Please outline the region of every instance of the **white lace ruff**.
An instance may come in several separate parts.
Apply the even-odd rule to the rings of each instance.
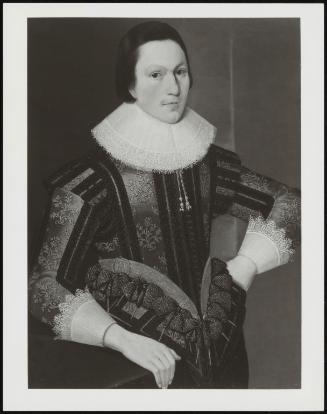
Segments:
[[[78,289],[75,295],[71,294],[66,296],[65,302],[59,304],[59,313],[55,316],[54,320],[54,324],[53,331],[57,335],[56,339],[68,340],[71,341],[71,331],[72,321],[75,314],[81,305],[85,304],[83,303],[94,301],[94,298],[88,290],[83,291]]]
[[[146,113],[134,103],[123,103],[95,127],[92,131],[93,136],[102,147],[115,158],[134,168],[144,171],[170,172],[178,169],[190,167],[205,156],[216,135],[216,128],[190,108],[186,108],[183,118],[175,124],[168,124],[154,118]]]
[[[266,220],[261,216],[255,217],[257,218],[250,217],[247,230],[247,233],[259,234],[266,237],[271,241],[272,241],[276,249],[278,257],[278,265],[286,264],[294,253],[295,252],[292,248],[292,240],[286,237],[286,233],[284,228],[277,228],[276,223],[272,220]]]

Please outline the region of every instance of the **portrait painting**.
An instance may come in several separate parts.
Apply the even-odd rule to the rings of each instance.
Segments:
[[[250,400],[250,393],[302,393],[306,386],[306,304],[307,284],[321,284],[321,276],[307,275],[305,225],[303,217],[307,171],[304,115],[305,99],[304,21],[302,13],[260,15],[212,13],[203,14],[144,12],[125,14],[109,4],[95,7],[81,3],[71,14],[57,10],[24,15],[26,108],[25,164],[26,168],[26,268],[20,276],[25,316],[25,392],[42,394],[62,392],[83,396],[108,393],[108,401],[118,390],[136,398],[135,411],[145,402],[168,400],[177,411],[186,406],[179,402],[183,392],[205,396],[202,408],[223,409],[213,401],[227,397],[235,409],[238,395]],[[310,146],[322,145],[318,134]]]

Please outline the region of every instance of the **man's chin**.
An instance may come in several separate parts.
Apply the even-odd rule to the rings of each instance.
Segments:
[[[176,111],[170,111],[162,115],[161,118],[162,121],[170,124],[174,124],[180,121],[183,115],[183,112],[175,110]]]
[[[180,121],[183,115],[183,111],[181,114],[181,112],[176,110],[172,111],[171,110],[169,111],[159,111],[155,113],[155,112],[146,111],[148,114],[160,121],[166,123],[170,124],[174,124]]]

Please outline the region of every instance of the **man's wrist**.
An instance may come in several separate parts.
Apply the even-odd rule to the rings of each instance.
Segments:
[[[123,347],[123,344],[126,339],[126,335],[128,331],[127,331],[119,325],[116,323],[114,323],[107,329],[104,335],[103,341],[104,347],[110,348],[117,351],[121,352]]]
[[[227,268],[234,282],[246,291],[249,289],[257,272],[256,266],[254,262],[245,256],[237,255],[232,259],[227,262]]]

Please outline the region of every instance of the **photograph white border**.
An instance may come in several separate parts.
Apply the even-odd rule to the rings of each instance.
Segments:
[[[324,4],[274,4],[270,3],[236,4],[163,3],[159,4],[71,3],[3,3],[4,73],[3,111],[4,115],[4,262],[3,273],[4,369],[3,373],[4,401],[3,410],[8,411],[54,411],[120,411],[124,410],[135,411],[232,411],[277,411],[281,410],[298,411],[322,411],[324,407],[324,230],[324,93]],[[83,390],[79,389],[67,390],[28,389],[27,380],[27,20],[31,17],[137,17],[231,18],[300,17],[301,35],[301,155],[302,227],[302,389],[286,390],[134,390]]]

